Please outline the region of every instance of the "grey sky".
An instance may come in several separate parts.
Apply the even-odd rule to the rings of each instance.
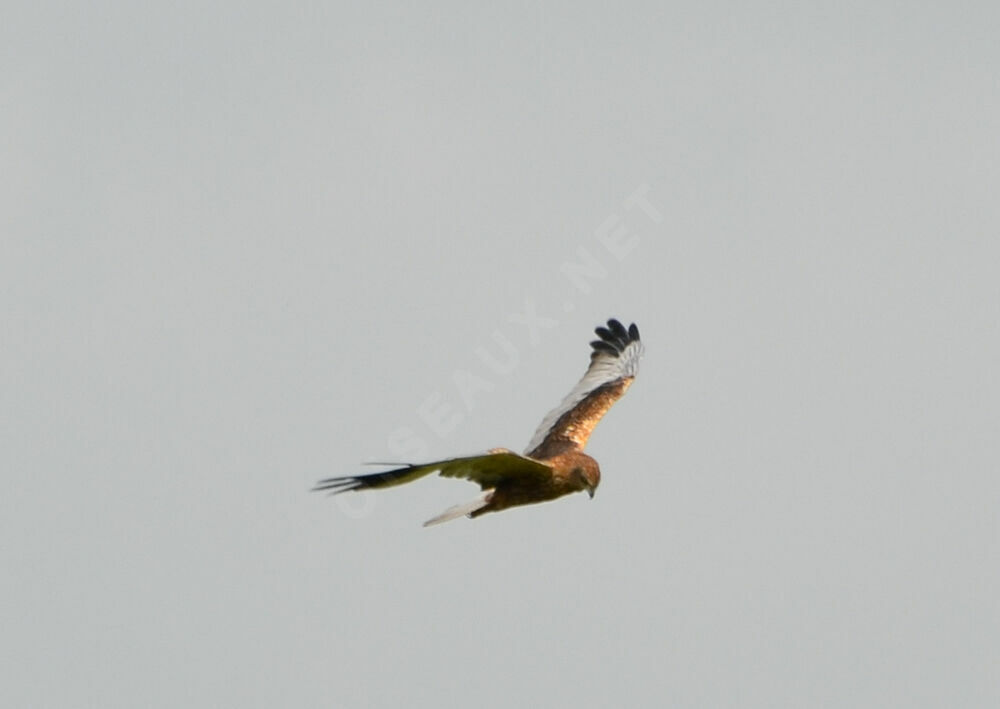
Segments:
[[[13,707],[535,706],[990,707],[1000,704],[1000,595],[998,503],[1000,166],[999,11],[994,3],[689,4],[508,6],[191,3],[158,6],[13,3],[3,11],[0,127],[3,308],[0,557],[3,569],[0,704]],[[423,520],[477,492],[471,484],[433,479],[378,495],[328,498],[307,493],[316,478],[358,471],[360,461],[467,454],[497,445],[521,450],[537,424],[585,371],[591,328],[611,316],[640,325],[647,352],[637,383],[596,430],[588,449],[603,465],[600,492],[424,530]],[[499,353],[498,336],[517,352],[510,372],[491,370],[477,350]],[[532,308],[552,326],[536,331],[519,322]],[[627,200],[639,191],[661,218]]]

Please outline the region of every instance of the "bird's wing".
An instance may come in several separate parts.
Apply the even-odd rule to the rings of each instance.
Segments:
[[[617,320],[611,318],[605,327],[598,327],[595,331],[600,339],[592,342],[591,362],[584,376],[559,405],[544,418],[526,449],[526,455],[537,458],[546,458],[568,447],[583,449],[593,429],[607,411],[626,391],[635,377],[643,350],[637,327],[633,322],[627,329]]]
[[[411,465],[379,473],[353,476],[335,477],[320,481],[315,487],[315,491],[329,491],[334,494],[352,490],[379,489],[403,484],[437,472],[443,477],[464,478],[476,483],[484,490],[494,488],[501,480],[518,479],[543,481],[551,478],[552,468],[544,463],[503,449],[481,455],[456,458],[419,465]]]

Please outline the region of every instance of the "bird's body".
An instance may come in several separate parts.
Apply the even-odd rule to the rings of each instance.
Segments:
[[[546,478],[537,480],[525,477],[512,476],[497,483],[486,505],[468,514],[472,519],[488,512],[496,512],[512,507],[550,501],[571,493],[589,491],[592,497],[600,479],[600,473],[598,463],[590,456],[574,450],[569,450],[550,458],[534,459],[545,464],[551,471]]]
[[[626,391],[634,379],[642,350],[638,330],[634,324],[627,329],[613,318],[607,328],[599,327],[595,331],[601,339],[592,342],[591,362],[585,375],[558,407],[545,417],[523,455],[501,448],[493,449],[482,455],[457,458],[420,465],[410,465],[380,473],[332,478],[319,482],[315,489],[330,491],[334,494],[351,490],[375,489],[400,485],[436,472],[442,476],[466,478],[481,485],[482,493],[472,501],[451,508],[425,523],[431,525],[464,516],[472,518],[513,507],[550,501],[571,493],[586,491],[592,496],[600,482],[600,470],[596,460],[582,452],[593,429],[606,412]]]

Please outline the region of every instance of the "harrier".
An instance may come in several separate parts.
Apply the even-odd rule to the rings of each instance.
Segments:
[[[483,492],[471,502],[454,506],[426,522],[424,526],[445,522],[465,515],[471,518],[517,506],[549,501],[571,493],[586,491],[592,499],[601,478],[597,461],[582,452],[593,429],[607,411],[628,389],[635,377],[643,348],[636,325],[632,324],[626,329],[617,319],[610,319],[606,326],[594,329],[599,338],[591,343],[590,365],[583,377],[560,404],[544,418],[523,455],[504,448],[493,449],[482,455],[455,458],[419,465],[411,464],[381,473],[330,478],[319,482],[314,489],[335,494],[353,490],[380,489],[403,484],[437,472],[444,477],[463,478],[478,484]]]

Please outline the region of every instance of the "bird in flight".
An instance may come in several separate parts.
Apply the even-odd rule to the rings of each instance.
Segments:
[[[571,493],[586,491],[592,499],[601,478],[597,461],[582,452],[593,429],[610,407],[626,392],[636,375],[643,348],[635,323],[626,328],[617,319],[609,319],[606,326],[594,329],[599,338],[591,343],[590,364],[583,377],[558,406],[545,416],[523,454],[502,448],[491,449],[484,454],[443,460],[419,465],[412,464],[380,473],[329,478],[318,482],[314,489],[335,494],[355,490],[380,489],[403,484],[437,472],[443,477],[463,478],[478,484],[483,492],[472,501],[454,506],[426,522],[427,526],[466,516],[471,518],[517,506],[549,501]]]

